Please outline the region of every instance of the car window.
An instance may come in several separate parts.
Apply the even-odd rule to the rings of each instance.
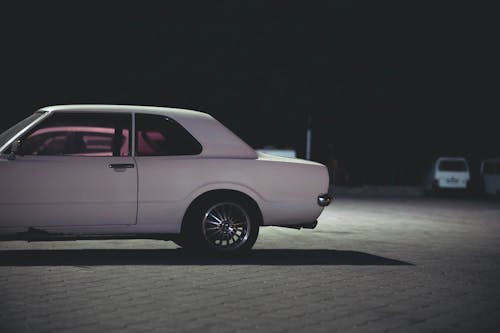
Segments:
[[[445,161],[441,161],[439,165],[439,170],[442,171],[467,171],[467,167],[465,162],[463,161],[456,161],[449,160]]]
[[[0,135],[0,147],[1,147],[5,144],[15,135],[29,125],[35,121],[41,116],[43,115],[43,112],[38,111],[26,118],[16,124],[2,133]]]
[[[487,162],[486,164],[485,162],[483,173],[486,174],[500,174],[500,163],[491,162]]]
[[[79,113],[69,112],[67,113],[56,113],[50,116],[25,135],[22,141],[21,153],[25,155],[66,156],[130,156],[130,141],[129,136],[131,124],[131,116],[127,114]]]
[[[137,114],[135,123],[136,133],[135,140],[137,156],[159,156],[182,155],[196,155],[201,153],[202,148],[199,142],[185,129],[179,124],[173,120],[167,117],[153,115]]]

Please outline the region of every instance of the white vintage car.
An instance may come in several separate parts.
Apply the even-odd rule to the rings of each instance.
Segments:
[[[328,194],[328,172],[323,164],[297,159],[277,157],[257,153],[229,130],[208,114],[189,110],[157,107],[105,105],[68,105],[43,108],[0,135],[0,235],[4,239],[51,240],[84,239],[145,238],[172,240],[184,247],[219,253],[239,253],[250,249],[256,241],[260,226],[280,226],[298,228],[314,228],[318,217],[331,198]]]

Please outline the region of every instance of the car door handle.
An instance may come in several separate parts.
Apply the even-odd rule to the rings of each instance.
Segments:
[[[117,169],[134,168],[135,166],[134,164],[130,163],[122,163],[124,164],[118,163],[120,164],[109,164],[109,168]]]

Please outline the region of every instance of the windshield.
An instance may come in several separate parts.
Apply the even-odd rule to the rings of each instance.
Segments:
[[[439,165],[439,170],[442,171],[467,171],[467,167],[465,162],[463,161],[455,161],[450,160],[446,161],[441,161]]]
[[[35,113],[19,122],[13,126],[2,133],[0,135],[0,147],[1,147],[9,141],[13,136],[33,122],[41,116],[43,115],[43,112],[35,112]]]

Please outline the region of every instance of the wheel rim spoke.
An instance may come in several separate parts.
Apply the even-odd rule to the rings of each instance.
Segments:
[[[214,232],[213,231],[210,235],[206,236],[210,239],[214,239],[212,238],[217,237],[223,234],[222,233],[222,232],[218,230]],[[215,240],[219,240],[219,238],[215,238]]]
[[[215,214],[213,212],[207,216],[213,220],[211,221],[215,223],[219,224],[217,223],[222,223],[223,218],[222,220],[220,217],[215,216]],[[210,221],[209,219],[208,221]]]
[[[224,250],[233,250],[245,244],[250,234],[250,228],[251,226],[250,219],[244,208],[237,204],[229,202],[218,203],[207,210],[203,221],[203,233],[208,244],[215,249]]]

